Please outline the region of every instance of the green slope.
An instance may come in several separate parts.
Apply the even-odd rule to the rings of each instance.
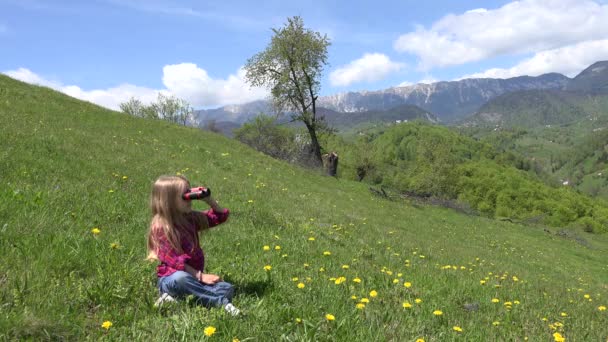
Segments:
[[[569,181],[569,185],[587,194],[608,199],[608,183],[606,179],[608,168],[605,152],[605,147],[608,135],[608,95],[591,95],[585,96],[568,93],[562,93],[567,95],[560,99],[552,98],[558,101],[566,101],[576,107],[578,112],[584,114],[577,119],[576,116],[563,115],[563,124],[539,125],[529,120],[526,125],[521,120],[515,125],[504,125],[498,128],[481,125],[474,127],[463,128],[461,131],[491,144],[502,150],[513,152],[526,158],[535,163],[537,167],[550,176],[550,182],[560,184],[565,181]],[[523,105],[518,107],[520,113],[534,112],[539,105],[538,103],[525,109]],[[559,110],[551,115],[560,116]],[[538,118],[537,112],[531,116]]]
[[[462,215],[443,209],[411,206],[403,202],[390,202],[373,197],[364,184],[326,177],[273,160],[222,136],[160,122],[133,118],[72,99],[46,88],[34,87],[0,75],[0,185],[0,339],[63,340],[105,339],[114,340],[202,340],[205,326],[218,328],[213,340],[322,340],[393,341],[508,340],[551,340],[557,331],[571,340],[602,341],[608,337],[608,312],[597,309],[608,304],[608,242],[605,236],[581,236],[578,241],[533,228]],[[158,312],[151,305],[156,298],[154,264],[145,263],[145,238],[149,216],[147,202],[151,184],[161,174],[183,173],[194,183],[211,187],[220,203],[234,212],[229,222],[202,236],[209,271],[218,273],[237,285],[235,304],[248,314],[240,319],[227,318],[221,310],[208,310],[181,303]],[[364,309],[354,306],[363,296],[370,299]],[[114,325],[106,331],[100,325],[109,320]],[[334,322],[324,319],[327,313],[335,315]],[[90,231],[95,227],[102,232],[95,237]],[[442,310],[443,316],[433,316],[434,310]],[[464,309],[464,304],[473,304],[473,310]],[[345,277],[343,284],[331,279]],[[404,301],[413,305],[404,309]]]
[[[465,120],[464,125],[471,126],[510,128],[530,128],[548,125],[562,125],[591,118],[592,114],[585,111],[582,103],[589,100],[584,96],[557,90],[526,90],[507,93],[489,101],[480,108],[477,113]]]
[[[367,128],[375,125],[394,124],[398,121],[403,122],[418,120],[433,123],[438,123],[439,119],[431,113],[419,107],[412,105],[402,105],[386,110],[380,110],[346,113],[338,112],[323,108],[320,108],[319,115],[324,117],[327,122],[334,128],[342,132],[354,131],[358,128]]]

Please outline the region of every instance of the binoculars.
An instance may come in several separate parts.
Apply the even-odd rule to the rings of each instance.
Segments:
[[[211,192],[209,188],[201,187],[196,187],[194,188],[188,189],[182,196],[183,199],[188,201],[193,200],[202,199],[210,196]]]

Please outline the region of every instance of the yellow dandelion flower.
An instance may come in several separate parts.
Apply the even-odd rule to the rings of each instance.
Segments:
[[[505,301],[503,305],[508,306],[512,306],[512,302],[508,301],[506,303]]]
[[[339,277],[335,280],[335,284],[338,285],[346,281],[346,278],[344,277]]]
[[[415,342],[425,342],[425,340],[421,338],[418,338],[418,340],[417,338]]]
[[[352,281],[356,283],[361,283],[361,279],[357,277],[352,280]]]
[[[349,265],[342,265],[342,269],[349,269]]]
[[[412,304],[406,301],[407,302],[405,302],[402,304],[403,308],[411,308],[412,306]]]
[[[520,301],[518,300],[514,300],[514,302],[513,302],[515,305],[519,305],[520,303]]]
[[[250,203],[253,203],[254,201],[251,199],[246,202]]]
[[[562,317],[566,317],[569,315],[565,312],[561,312],[560,315]]]
[[[319,270],[319,272],[324,272],[325,270],[322,266]]]
[[[305,263],[303,264],[304,268],[308,268],[310,265],[307,263]]]
[[[363,309],[365,308],[365,304],[363,303],[358,303],[357,305],[356,303],[356,308],[359,309]]]
[[[501,301],[497,298],[494,298],[490,301],[493,303],[498,303]]]
[[[398,277],[402,277],[403,274],[402,273],[398,273],[397,276]]]
[[[404,285],[404,287],[409,288],[412,286],[411,282],[405,282]]]
[[[560,333],[556,332],[553,334],[554,340],[556,342],[563,342],[565,341],[565,337],[563,337]]]
[[[123,176],[122,178],[123,180],[127,180],[129,178],[127,176]]]
[[[281,247],[278,245],[277,245],[273,248],[276,250],[281,250]]]
[[[399,283],[399,279],[394,279],[393,282],[393,284],[395,284]]]
[[[299,289],[303,289],[305,286],[305,284],[300,282],[300,284],[299,282],[297,286]]]
[[[377,297],[378,294],[377,291],[373,290],[371,291],[370,291],[369,295],[371,295],[369,296],[373,298]]]
[[[331,252],[327,251],[324,251],[323,254],[324,256],[328,256],[331,255]]]
[[[491,324],[494,326],[496,326],[500,325],[500,322],[499,321],[495,321]]]
[[[351,298],[353,300],[357,300],[358,297],[354,295],[352,295]]]
[[[369,303],[369,299],[367,298],[363,298],[359,301],[362,303]]]
[[[486,281],[484,280],[480,280],[480,285],[485,285]]]
[[[597,308],[599,311],[606,311],[607,307],[606,309],[606,306],[602,306],[604,305],[600,306]]]
[[[232,339],[232,342],[240,342],[240,340],[239,339],[235,337],[235,338]]]
[[[96,235],[100,234],[101,230],[100,229],[95,227],[96,228],[92,228],[91,231],[92,234]]]
[[[519,281],[518,277],[514,276],[513,275],[512,279],[514,282],[518,282]]]
[[[416,304],[418,304],[422,303],[422,299],[418,298],[416,298],[415,301]]]
[[[325,315],[325,317],[327,321],[331,321],[335,320],[335,316],[331,314],[329,314],[329,313]]]
[[[436,316],[440,316],[443,315],[443,312],[439,310],[435,310],[434,312],[433,310],[433,314]]]
[[[302,323],[302,319],[300,318],[296,318],[295,320],[297,324],[298,324]]]
[[[114,242],[110,244],[110,248],[113,249],[118,249],[120,247],[118,243],[116,242]]]
[[[294,282],[299,280],[299,278],[298,277],[294,277],[293,276],[292,281],[294,281]]]
[[[453,326],[453,330],[457,332],[462,332],[463,330],[461,327],[457,326]]]
[[[265,251],[269,251],[270,250],[270,246],[266,245],[264,246],[263,247],[264,252]]]
[[[585,294],[584,297],[585,299],[589,299],[590,297],[590,295],[589,294]]]
[[[110,321],[104,321],[101,326],[103,328],[107,330],[114,324]]]
[[[213,335],[216,331],[216,328],[212,326],[207,326],[204,330],[204,335],[209,337]]]
[[[272,268],[272,266],[270,265],[266,265],[265,267],[264,265],[264,270],[266,271],[270,271]]]
[[[308,240],[311,241],[315,241],[315,238],[313,237],[309,237]]]

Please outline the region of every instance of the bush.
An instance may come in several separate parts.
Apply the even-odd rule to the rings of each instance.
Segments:
[[[296,143],[296,136],[294,132],[288,128],[277,125],[275,118],[264,114],[260,114],[252,119],[241,127],[234,131],[235,138],[261,152],[275,158],[290,161],[297,159],[298,149]]]

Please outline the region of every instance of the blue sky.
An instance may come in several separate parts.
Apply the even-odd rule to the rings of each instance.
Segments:
[[[281,27],[289,16],[301,15],[306,26],[330,37],[329,59],[322,85],[322,95],[359,90],[375,90],[424,82],[459,79],[465,77],[510,77],[527,74],[536,75],[553,71],[573,76],[594,61],[608,59],[608,6],[605,1],[591,0],[453,1],[309,1],[305,2],[257,1],[87,0],[0,0],[0,72],[25,81],[49,86],[71,95],[112,108],[132,95],[151,102],[160,90],[185,99],[198,108],[208,108],[262,98],[268,93],[262,89],[250,89],[243,80],[241,68],[248,58],[265,48],[271,37],[271,27]]]

